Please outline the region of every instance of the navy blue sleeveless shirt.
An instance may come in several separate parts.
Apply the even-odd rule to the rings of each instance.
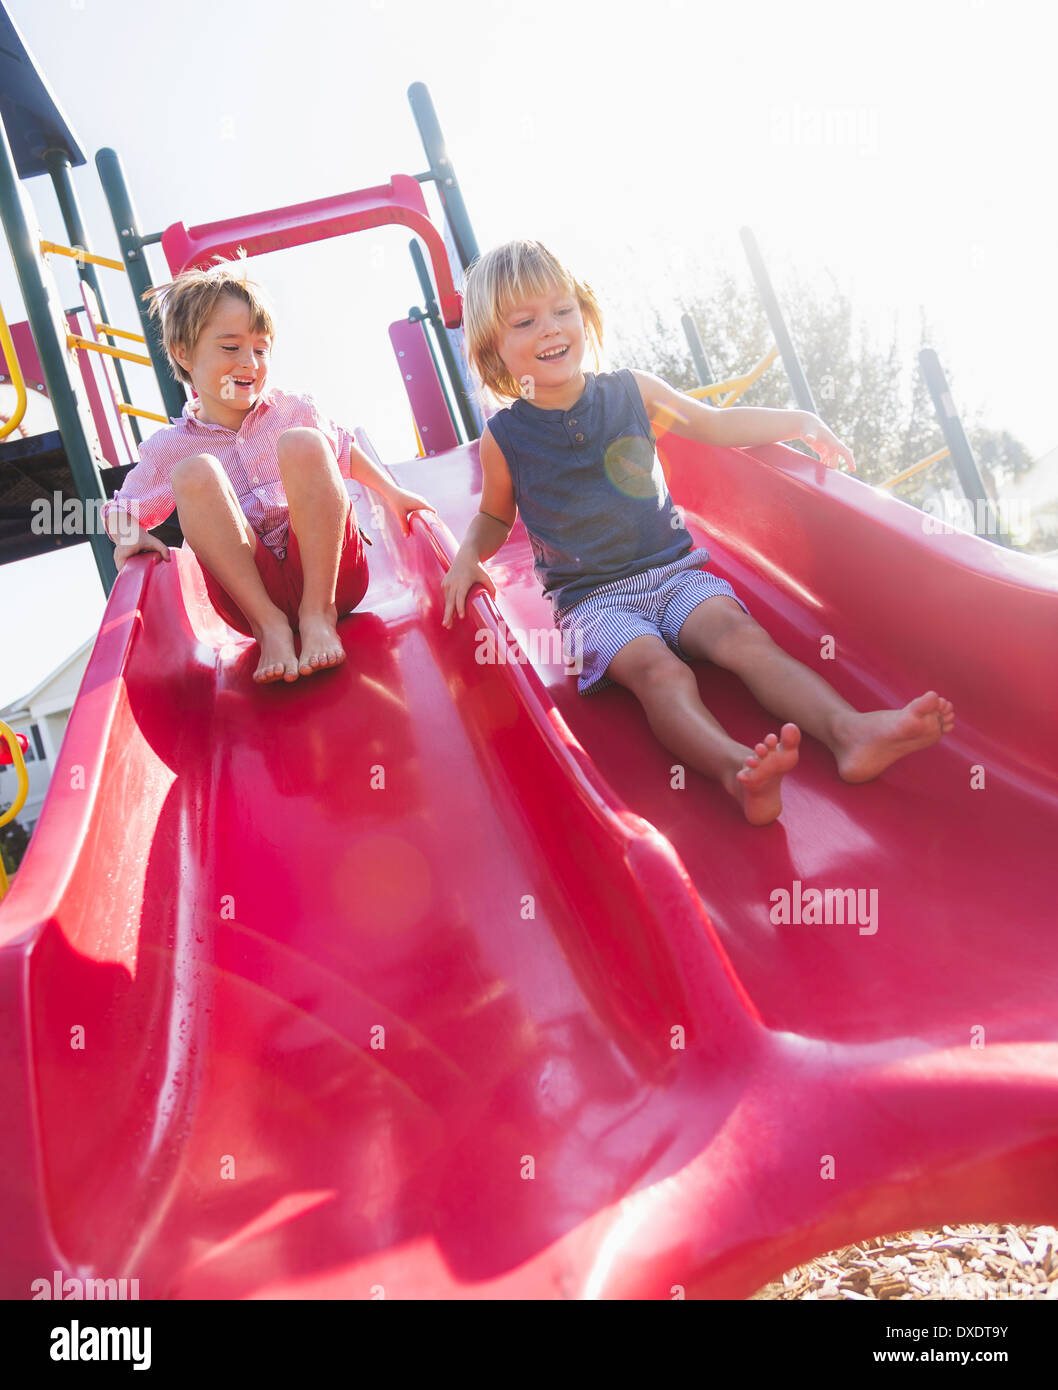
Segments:
[[[635,377],[627,370],[585,376],[585,391],[568,410],[544,410],[521,398],[486,422],[508,465],[518,509],[532,544],[536,573],[557,614],[570,608],[599,586],[682,558],[694,545],[670,496],[655,448],[656,442]]]

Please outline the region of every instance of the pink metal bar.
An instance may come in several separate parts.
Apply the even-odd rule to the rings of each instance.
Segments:
[[[81,371],[87,386],[90,376],[94,381],[100,396],[98,413],[93,397],[92,408],[104,453],[113,465],[136,462],[138,453],[128,418],[119,408],[124,402],[114,367],[114,359],[99,353],[81,352]],[[80,336],[90,336],[97,342],[106,343],[107,339],[100,334],[98,325],[101,321],[98,304],[93,290],[85,281],[81,281],[81,291],[90,333]],[[108,399],[110,410],[103,404]]]
[[[77,355],[80,372],[99,445],[98,450],[92,449],[98,465],[117,466],[129,459],[123,459],[104,402],[104,393],[97,376],[97,366],[91,359],[97,355],[81,349]],[[90,337],[92,332],[89,316],[73,312],[66,315],[66,321],[71,332],[80,337]],[[94,441],[89,437],[89,446]]]
[[[97,464],[103,466],[115,466],[123,462],[135,460],[135,453],[131,452],[128,459],[122,459],[94,370],[94,364],[88,360],[90,354],[81,351],[78,362],[100,448],[92,448]],[[48,398],[48,393],[43,371],[28,322],[23,321],[10,325],[13,342],[27,390]],[[69,331],[78,336],[91,336],[90,321],[82,323],[77,312],[64,315]],[[10,377],[10,368],[0,348],[0,373]],[[93,440],[89,434],[89,444],[93,447]]]
[[[460,442],[452,422],[425,335],[425,328],[421,321],[401,320],[390,325],[389,334],[415,421],[426,455],[432,456],[458,446]]]
[[[393,175],[389,184],[189,228],[178,222],[164,230],[161,245],[173,274],[192,266],[206,267],[214,255],[232,257],[241,246],[252,256],[389,224],[406,225],[425,242],[431,259],[441,312],[447,327],[457,327],[461,320],[461,299],[455,289],[441,234],[431,223],[419,183],[408,175]]]
[[[40,394],[48,395],[43,371],[28,322],[10,323],[10,330],[19,364],[28,390],[34,390]],[[10,368],[2,348],[0,348],[0,370],[6,377],[11,375]]]
[[[49,397],[42,367],[28,321],[9,325],[19,364],[28,391],[44,397]],[[97,455],[97,462],[114,461],[114,449],[109,426],[98,387],[93,376],[91,364],[85,361],[86,354],[81,354],[79,364],[92,416],[100,441],[103,456]],[[69,331],[80,336],[85,333],[88,325],[81,325],[76,314],[65,315]],[[0,373],[10,377],[10,367],[1,348],[0,351]]]

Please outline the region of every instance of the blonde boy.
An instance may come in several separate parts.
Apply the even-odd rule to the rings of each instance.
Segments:
[[[153,550],[170,560],[169,547],[148,532],[176,507],[186,544],[199,559],[212,603],[231,626],[258,641],[261,657],[253,677],[258,683],[289,682],[341,663],[346,655],[335,624],[362,600],[369,580],[363,540],[343,479],[365,482],[386,501],[407,536],[409,514],[431,506],[423,497],[399,489],[357,446],[351,432],[325,419],[311,396],[289,394],[268,386],[269,360],[276,329],[260,287],[229,261],[204,270],[187,270],[151,294],[151,312],[162,316],[164,346],[177,377],[193,386],[197,399],[187,403],[180,418],[142,443],[139,462],[102,512],[119,571],[131,554]],[[294,654],[294,632],[301,634],[300,658]]]

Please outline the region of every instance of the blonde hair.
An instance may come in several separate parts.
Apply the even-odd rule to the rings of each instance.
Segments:
[[[161,317],[164,348],[174,373],[180,381],[192,383],[191,375],[176,359],[173,349],[179,349],[187,356],[193,355],[200,336],[221,297],[226,295],[241,299],[249,308],[252,333],[266,335],[274,341],[275,329],[271,311],[262,288],[246,276],[246,252],[240,247],[235,262],[216,256],[217,263],[205,269],[191,268],[181,272],[169,283],[148,289],[142,297],[148,301],[151,317]]]
[[[521,397],[522,389],[501,360],[496,346],[505,326],[503,315],[517,299],[527,296],[541,296],[558,286],[578,302],[597,368],[602,344],[602,312],[591,287],[578,279],[539,241],[513,240],[489,251],[473,263],[467,271],[463,293],[463,321],[468,363],[485,387],[501,400]]]

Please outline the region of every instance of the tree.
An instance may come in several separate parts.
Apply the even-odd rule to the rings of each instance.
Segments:
[[[877,343],[864,324],[855,322],[851,300],[831,274],[829,295],[784,272],[783,311],[821,417],[853,451],[860,480],[877,486],[945,447],[944,440],[917,362],[917,353],[902,345],[895,320],[888,343]],[[721,381],[744,373],[765,356],[775,343],[755,287],[740,285],[731,273],[714,272],[710,289],[684,301],[684,308],[695,321],[715,378]],[[699,384],[677,314],[667,318],[656,308],[645,329],[630,335],[616,332],[610,349],[614,363],[651,371],[684,390]],[[1010,432],[986,429],[964,416],[964,427],[991,495],[1032,466],[1032,456]],[[945,458],[896,485],[893,494],[916,507],[945,489],[961,497],[961,489],[950,459]],[[737,404],[787,408],[794,404],[792,390],[779,359],[738,400]],[[923,312],[919,328],[920,346],[928,345],[935,336]],[[698,273],[692,279],[705,284],[706,277]]]
[[[1034,461],[1025,446],[1006,430],[993,430],[975,425],[973,429],[972,447],[982,472],[986,472],[1000,489],[1005,483],[1019,480],[1033,467]]]

